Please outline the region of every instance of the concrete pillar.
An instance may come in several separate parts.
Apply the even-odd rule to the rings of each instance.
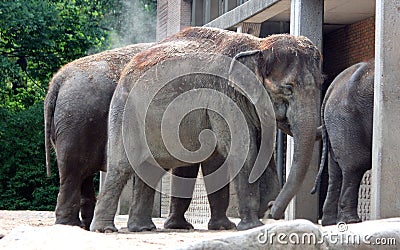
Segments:
[[[211,21],[218,17],[219,15],[219,4],[218,0],[211,0],[210,3],[210,21]]]
[[[207,23],[211,21],[211,0],[204,0],[204,23]]]
[[[237,6],[237,1],[235,0],[225,0],[224,5],[225,3],[225,9],[224,7],[225,12],[227,12],[233,9]]]
[[[292,0],[291,3],[290,34],[295,35],[302,35],[307,37],[322,50],[322,31],[324,0]],[[289,205],[285,213],[285,219],[290,220],[301,218],[307,219],[313,222],[317,222],[318,218],[318,195],[311,195],[310,192],[314,183],[314,181],[318,171],[320,154],[320,143],[315,143],[314,152],[308,172],[301,188],[298,193],[289,204]],[[288,175],[292,163],[293,149],[293,138],[288,135],[286,169],[286,174]]]
[[[203,0],[193,0],[192,3],[192,7],[191,16],[192,14],[191,26],[201,26],[204,24],[203,21],[204,16],[203,15],[204,11],[203,4]]]
[[[376,0],[375,66],[374,101],[374,118],[373,129],[372,172],[371,215],[371,219],[377,219],[400,216],[400,196],[399,192],[400,168],[400,72],[400,0]]]

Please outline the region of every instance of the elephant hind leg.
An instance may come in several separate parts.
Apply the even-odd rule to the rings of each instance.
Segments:
[[[169,215],[164,224],[164,228],[169,229],[194,229],[193,225],[186,220],[184,216],[190,205],[198,172],[199,168],[199,164],[194,165],[186,167],[179,167],[172,170],[172,174],[179,177],[188,178],[188,184],[183,187],[177,183],[177,179],[172,177],[171,183],[172,195],[176,189],[185,189],[188,193],[188,197],[177,197],[171,196],[170,203],[170,208]]]
[[[220,189],[214,192],[211,191],[214,191],[209,189],[216,183],[211,183],[207,177],[219,168],[223,164],[224,160],[223,156],[218,155],[215,157],[213,157],[204,162],[201,167],[203,175],[205,178],[205,185],[207,192],[208,200],[210,205],[211,217],[208,226],[208,230],[227,230],[236,228],[236,226],[233,222],[229,220],[226,214],[229,204],[229,182]],[[225,174],[228,181],[229,174],[227,170]]]
[[[342,185],[342,172],[340,168],[338,163],[334,159],[333,160],[331,154],[329,158],[330,159],[329,164],[329,181],[327,195],[324,204],[323,209],[322,224],[323,226],[336,224],[337,220],[338,210],[339,199]]]
[[[131,205],[129,213],[128,226],[128,230],[131,232],[150,231],[156,229],[156,227],[152,220],[152,214],[154,202],[155,188],[165,172],[164,170],[159,167],[152,164],[146,161],[146,162],[141,163],[134,173],[134,177],[133,194]]]
[[[354,223],[361,222],[357,212],[359,188],[364,172],[359,170],[358,167],[351,167],[350,170],[357,169],[357,171],[343,171],[343,179],[341,193],[339,200],[338,215],[337,222]]]
[[[117,211],[118,203],[123,188],[132,174],[133,170],[129,163],[123,161],[114,167],[108,167],[104,185],[101,190],[99,196],[98,201],[95,208],[94,218],[90,226],[90,231],[105,232],[114,232],[118,231],[114,224],[114,218]]]
[[[88,176],[83,182],[81,188],[81,218],[86,230],[89,230],[91,222],[93,218],[95,205],[96,203],[95,190],[93,180],[93,176]]]
[[[78,170],[71,167],[71,163],[67,161],[63,161],[59,160],[58,162],[60,174],[60,188],[57,199],[57,203],[55,212],[56,216],[55,224],[59,224],[75,226],[82,226],[81,220],[79,218],[80,203],[80,199],[81,191],[79,187],[81,186],[81,176]]]

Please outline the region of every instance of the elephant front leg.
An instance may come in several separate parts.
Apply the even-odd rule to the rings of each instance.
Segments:
[[[245,163],[239,173],[234,180],[239,202],[239,213],[241,220],[237,227],[238,230],[245,230],[263,225],[263,223],[259,220],[260,202],[260,191],[259,180],[249,184],[249,177],[255,161],[257,154],[257,147],[255,143],[252,138],[257,138],[251,135],[252,134],[250,131],[250,139],[251,137],[249,152]]]
[[[204,162],[201,167],[203,175],[205,178],[205,187],[206,187],[209,204],[210,204],[211,216],[208,226],[208,230],[227,230],[236,228],[236,226],[233,222],[229,220],[226,214],[229,204],[229,186],[228,179],[229,175],[228,171],[225,171],[226,183],[222,188],[214,192],[211,190],[216,183],[211,179],[211,182],[207,176],[212,174],[224,163],[224,157],[218,156],[210,159]],[[223,181],[221,178],[219,181]]]
[[[241,220],[237,227],[238,230],[245,230],[249,229],[263,225],[263,224],[258,217],[260,201],[259,185],[258,181],[250,184],[248,181],[248,176],[244,173],[240,173],[235,179],[235,186],[237,191],[239,203],[239,213]]]
[[[270,202],[275,200],[279,193],[280,189],[277,172],[275,161],[274,157],[272,156],[268,165],[267,168],[259,179],[260,193],[260,207],[259,211],[258,216],[260,219],[264,218],[265,214],[269,207]]]
[[[329,181],[327,195],[324,204],[323,209],[322,224],[323,226],[332,225],[336,224],[338,212],[338,207],[341,187],[342,185],[342,172],[337,162],[330,156],[329,167]]]
[[[81,191],[81,214],[82,222],[84,225],[86,230],[89,230],[91,222],[93,218],[96,201],[94,185],[93,180],[93,176],[90,176],[85,179],[82,184]]]
[[[172,178],[171,183],[172,195],[170,201],[170,210],[169,215],[164,224],[164,228],[169,229],[194,229],[193,225],[186,220],[184,216],[190,205],[199,168],[199,164],[193,166],[183,167],[179,167],[172,170],[172,175],[175,176],[186,178],[188,179],[187,185],[179,185],[176,178]],[[173,194],[179,192],[184,191],[188,194],[184,197],[174,197]],[[182,190],[176,190],[180,188]]]
[[[224,161],[223,167],[227,166],[229,175],[232,175],[238,173],[234,179],[239,202],[239,213],[241,220],[237,227],[238,230],[244,230],[263,225],[263,223],[258,219],[258,215],[260,206],[260,201],[259,180],[249,184],[249,177],[257,156],[258,149],[257,144],[258,133],[256,128],[250,125],[251,122],[247,123],[249,129],[248,134],[249,141],[248,142],[248,151],[244,149],[244,145],[238,140],[233,143],[233,138],[247,137],[247,135],[243,135],[240,131],[232,131],[235,133],[230,134],[230,129],[223,118],[212,111],[207,113],[209,117],[212,129],[218,139],[218,142],[216,152],[223,157]],[[210,184],[206,184],[207,189],[210,190],[210,185],[214,182],[220,187],[222,187],[221,192],[229,195],[229,188],[222,183],[224,176],[227,177],[227,175],[221,175],[220,179],[214,177],[218,175],[216,170],[216,174],[212,174],[214,179]],[[246,156],[244,166],[238,166],[238,158],[243,156]],[[209,201],[217,200],[217,195]],[[222,211],[217,208],[216,211]],[[215,192],[214,196],[219,192]],[[221,168],[217,170],[220,172]]]

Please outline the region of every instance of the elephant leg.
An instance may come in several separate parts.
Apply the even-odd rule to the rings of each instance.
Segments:
[[[93,218],[95,205],[96,203],[95,190],[94,186],[93,179],[94,176],[88,176],[83,182],[81,188],[81,218],[86,230],[89,230],[91,222]]]
[[[107,161],[107,172],[103,187],[101,189],[95,209],[94,218],[90,226],[90,231],[105,232],[114,232],[118,231],[114,223],[114,219],[117,209],[120,195],[121,195],[123,188],[133,173],[133,169],[130,164],[125,153],[125,149],[122,140],[121,126],[113,125],[115,128],[115,133],[110,135],[108,144]]]
[[[187,211],[189,207],[191,202],[195,184],[199,168],[199,164],[194,165],[186,167],[179,167],[172,170],[173,176],[177,176],[185,178],[191,179],[190,184],[184,187],[178,187],[178,185],[175,178],[172,178],[171,183],[171,189],[173,190],[177,188],[184,188],[190,194],[190,198],[184,198],[171,196],[170,203],[170,208],[169,215],[164,224],[164,228],[169,229],[194,229],[193,225],[186,220],[184,216],[185,212]]]
[[[75,226],[83,226],[79,218],[80,203],[81,189],[80,191],[81,183],[81,175],[79,169],[75,167],[77,163],[76,159],[64,157],[62,156],[70,154],[61,152],[68,152],[68,150],[62,150],[57,152],[59,157],[58,162],[60,178],[60,188],[57,200],[56,211],[55,209],[56,219],[55,224],[61,224]]]
[[[264,216],[266,211],[268,210],[270,202],[276,199],[276,198],[279,193],[280,189],[277,172],[275,161],[274,157],[272,156],[270,160],[267,168],[262,175],[259,180],[260,188],[260,206],[258,216],[261,220]]]
[[[155,188],[165,172],[165,171],[156,166],[152,165],[147,162],[143,162],[145,163],[140,164],[137,170],[134,174],[133,196],[129,213],[128,226],[128,230],[131,232],[149,231],[157,229],[152,220],[152,214],[154,202]],[[141,178],[145,175],[151,178],[145,181]],[[142,175],[141,170],[145,170],[147,172],[143,175]],[[150,173],[150,175],[146,175]]]
[[[342,183],[342,172],[340,168],[338,163],[330,156],[329,167],[329,181],[327,195],[324,204],[323,209],[322,224],[323,226],[336,224],[338,212],[338,206]]]
[[[259,220],[258,216],[260,209],[260,203],[259,180],[253,183],[249,183],[248,179],[251,171],[252,164],[246,162],[244,166],[241,170],[238,175],[235,179],[235,185],[238,196],[239,204],[239,213],[241,220],[237,227],[238,230],[245,230],[263,225],[263,223]]]
[[[111,167],[108,168],[103,188],[101,190],[99,196],[98,201],[95,208],[94,218],[90,226],[90,231],[105,232],[116,232],[118,231],[114,223],[114,218],[117,211],[118,204],[120,195],[121,195],[123,187],[124,187],[131,175],[133,171],[129,164],[125,162],[125,167],[118,166],[118,169]]]
[[[232,138],[230,132],[230,130],[223,118],[214,112],[208,112],[211,127],[217,138],[218,138],[217,151],[225,160],[224,165],[227,164],[229,171],[229,176],[235,174],[236,168],[240,168],[234,180],[239,202],[239,213],[241,220],[237,227],[238,230],[244,230],[263,225],[263,224],[258,217],[260,202],[259,179],[249,184],[249,177],[257,156],[258,150],[257,142],[258,134],[256,128],[252,126],[248,126],[249,135],[249,150],[246,152],[241,152],[243,149],[243,145],[231,145]],[[237,158],[242,157],[244,153],[246,157],[243,166],[237,166]],[[240,136],[240,133],[233,131],[232,136]],[[220,183],[224,180],[215,180],[215,182]]]
[[[350,167],[350,171],[343,170],[343,177],[341,193],[339,200],[338,215],[337,222],[353,223],[362,222],[358,215],[357,211],[358,203],[358,197],[360,184],[364,173],[364,171],[359,171],[358,166],[354,167]],[[357,171],[352,171],[352,170],[357,168]]]
[[[236,228],[235,224],[229,220],[226,214],[229,204],[229,182],[220,189],[214,192],[208,190],[207,188],[213,185],[206,177],[205,179],[205,185],[207,192],[208,199],[210,206],[211,217],[208,226],[208,230],[227,230],[231,229]],[[223,164],[224,160],[222,156],[219,155],[211,158],[203,163],[201,167],[204,178],[205,177],[215,171]],[[228,177],[229,174],[227,170],[225,174]]]

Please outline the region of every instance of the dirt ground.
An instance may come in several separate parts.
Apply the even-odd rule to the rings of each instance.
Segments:
[[[126,227],[127,217],[126,215],[120,215],[116,217],[115,222],[116,226],[121,232],[102,235],[104,234],[96,233],[89,233],[82,230],[82,234],[96,234],[96,237],[104,237],[128,243],[130,247],[137,247],[134,249],[153,249],[178,248],[183,246],[187,243],[204,240],[236,233],[236,230],[224,231],[210,231],[206,230],[207,226],[206,224],[194,225],[196,229],[192,230],[171,230],[163,229],[162,225],[163,225],[165,218],[154,218],[153,220],[157,227],[157,231],[134,233],[128,232]],[[44,211],[8,211],[0,210],[0,234],[6,236],[14,229],[21,226],[31,226],[38,230],[45,229],[49,226],[53,226],[55,219],[54,212]],[[239,223],[237,219],[233,219],[235,223]],[[0,240],[0,247],[2,242],[5,240]]]

